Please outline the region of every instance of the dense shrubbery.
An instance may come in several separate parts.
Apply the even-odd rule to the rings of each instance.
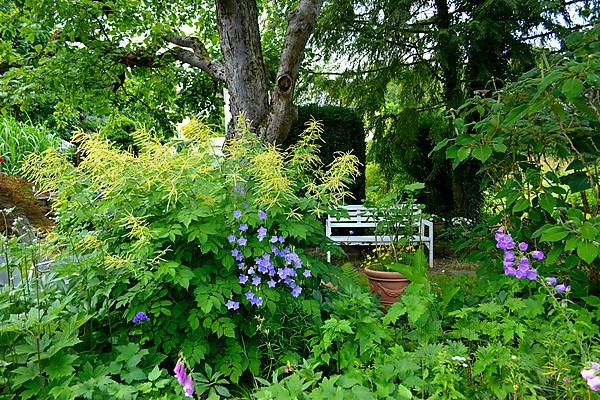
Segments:
[[[343,154],[313,180],[308,180],[304,170],[319,168],[314,146],[321,129],[315,121],[289,154],[258,145],[256,136],[246,133],[230,144],[226,160],[214,157],[207,136],[181,146],[163,145],[141,132],[135,133],[138,155],[113,149],[96,134],[81,133],[77,139],[84,157],[76,168],[52,151],[28,159],[28,171],[42,188],[55,194],[56,230],[46,239],[55,260],[52,270],[57,275],[41,288],[30,280],[27,293],[22,285],[2,294],[6,301],[2,311],[2,349],[2,394],[26,398],[54,397],[59,398],[130,398],[162,392],[175,393],[173,381],[160,378],[172,369],[179,352],[194,371],[214,371],[229,381],[248,385],[250,376],[268,375],[275,359],[297,360],[308,354],[307,344],[296,336],[280,337],[271,333],[296,327],[300,332],[321,324],[319,280],[327,270],[323,263],[306,255],[302,249],[323,243],[324,234],[317,216],[346,195],[346,184],[357,171],[355,157]],[[41,251],[32,246],[33,257],[8,255],[9,263],[25,264]],[[211,379],[194,374],[194,380]],[[302,198],[295,195],[302,188]]]
[[[567,274],[585,285],[591,279],[593,292],[599,293],[600,195],[598,183],[600,115],[598,111],[598,97],[600,93],[600,52],[597,45],[600,28],[596,27],[584,33],[576,33],[568,39],[568,52],[548,57],[542,64],[488,99],[477,95],[463,106],[453,124],[459,136],[451,141],[445,140],[439,144],[438,148],[448,145],[446,153],[455,165],[474,158],[483,163],[481,173],[492,187],[491,191],[499,207],[502,220],[520,237],[534,237],[546,246],[553,245],[548,257],[556,266],[555,274]],[[476,255],[487,257],[485,250],[490,248],[489,229],[484,227],[489,239],[482,241]],[[483,115],[479,123],[465,124],[471,114]]]
[[[401,267],[412,282],[398,302],[383,312],[375,298],[351,282],[357,272],[347,266],[348,280],[313,254],[313,248],[326,244],[319,216],[345,197],[350,176],[358,174],[357,158],[344,153],[323,172],[316,154],[320,128],[314,121],[288,153],[260,145],[256,136],[243,133],[225,149],[226,158],[214,157],[205,126],[189,127],[190,141],[165,145],[143,131],[131,133],[138,154],[115,150],[97,134],[79,133],[82,161],[76,168],[51,149],[27,159],[27,171],[43,190],[52,191],[57,227],[43,242],[27,236],[0,236],[0,261],[6,262],[6,274],[27,277],[18,285],[11,280],[0,296],[0,358],[0,394],[3,398],[94,399],[171,399],[186,395],[198,398],[231,397],[266,399],[339,398],[408,399],[590,399],[600,388],[600,300],[597,296],[599,217],[597,173],[598,85],[597,28],[577,38],[568,57],[552,59],[552,68],[532,71],[493,98],[474,98],[461,110],[463,117],[455,121],[458,137],[440,143],[456,166],[472,157],[479,161],[502,209],[485,224],[467,227],[463,247],[484,261],[476,276],[428,278],[424,267]],[[52,256],[54,263],[49,273],[40,274],[39,261]],[[482,113],[480,123],[464,124],[470,112]]]
[[[591,398],[590,388],[580,376],[581,370],[600,357],[599,330],[600,300],[596,297],[584,298],[589,310],[573,302],[541,278],[536,282],[491,273],[480,278],[465,277],[434,283],[423,277],[409,286],[399,302],[392,306],[384,316],[370,298],[359,292],[343,292],[327,306],[331,316],[324,324],[320,333],[313,338],[315,346],[311,355],[299,369],[290,376],[275,378],[272,383],[257,393],[259,399],[328,398],[375,398],[514,399],[535,398],[554,399]]]
[[[350,204],[360,204],[365,198],[365,173],[366,157],[365,130],[361,117],[354,109],[336,106],[321,106],[313,104],[299,107],[298,118],[283,146],[289,146],[297,142],[307,123],[313,119],[323,122],[322,144],[320,143],[320,156],[325,166],[333,161],[337,152],[350,152],[357,157],[360,164],[360,174],[350,186],[349,190],[355,198],[347,198],[346,201]]]

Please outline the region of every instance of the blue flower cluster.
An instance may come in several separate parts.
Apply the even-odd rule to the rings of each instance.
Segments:
[[[149,319],[146,313],[142,311],[138,312],[137,312],[134,317],[133,317],[131,322],[134,324],[136,324],[142,321],[146,321]]]
[[[265,242],[265,250],[263,254],[253,259],[244,255],[244,250],[248,244],[248,236],[250,229],[248,223],[238,221],[243,218],[242,210],[234,210],[233,215],[233,225],[237,227],[236,232],[229,235],[228,240],[233,247],[231,254],[237,263],[239,271],[239,284],[249,287],[244,296],[250,304],[258,307],[263,305],[263,299],[258,294],[265,285],[269,288],[274,288],[278,286],[286,287],[293,297],[297,297],[302,293],[301,279],[311,277],[311,271],[304,267],[303,263],[299,256],[287,245],[284,237],[280,235],[272,235],[268,242]],[[256,239],[260,242],[265,241],[268,231],[266,226],[267,213],[261,209],[258,213],[258,219],[262,224],[256,231]],[[237,301],[230,300],[225,304],[229,310],[237,310],[241,304]],[[252,254],[248,250],[245,255]]]
[[[538,276],[538,271],[531,266],[531,260],[526,254],[529,247],[526,242],[521,242],[517,245],[511,235],[505,232],[502,227],[495,233],[496,247],[504,251],[503,267],[506,276],[513,276],[519,279],[537,280]],[[570,290],[570,286],[563,284],[558,284],[557,278],[551,277],[547,277],[546,282],[555,288],[557,292],[565,292]],[[541,251],[535,250],[530,253],[531,259],[540,261],[544,259],[546,255]]]

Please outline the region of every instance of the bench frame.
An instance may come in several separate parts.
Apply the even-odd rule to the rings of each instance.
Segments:
[[[330,239],[342,245],[383,245],[390,244],[401,239],[406,239],[406,237],[400,236],[395,237],[390,235],[366,234],[354,235],[350,230],[353,228],[369,228],[375,230],[380,223],[385,222],[385,212],[381,216],[379,210],[372,208],[368,208],[362,205],[348,205],[340,208],[342,214],[348,213],[348,216],[336,216],[328,215],[326,222],[326,236]],[[421,210],[417,205],[406,206],[400,205],[395,208],[410,216],[415,221],[411,221],[414,227],[415,233],[411,238],[408,238],[410,243],[422,243],[427,247],[428,253],[429,266],[433,268],[433,222],[421,217]],[[349,232],[345,235],[332,234],[334,228],[347,228]],[[327,261],[331,262],[331,252],[327,251]],[[411,207],[411,212],[404,211],[403,207]]]

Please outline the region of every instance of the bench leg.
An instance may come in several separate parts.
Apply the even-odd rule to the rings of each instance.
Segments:
[[[429,267],[432,268],[433,268],[433,247],[434,246],[430,245],[428,251],[429,249]]]

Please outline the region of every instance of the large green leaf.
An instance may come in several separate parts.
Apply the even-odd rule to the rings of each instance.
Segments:
[[[562,85],[561,90],[567,99],[571,100],[580,94],[583,88],[583,82],[579,79],[575,78],[571,78],[564,81]]]
[[[489,145],[485,144],[482,145],[474,148],[473,147],[471,154],[474,158],[482,162],[482,163],[486,161],[490,157],[492,153],[492,149]]]
[[[542,231],[541,237],[540,241],[551,242],[555,242],[563,239],[570,233],[562,226],[551,226],[546,229]]]
[[[525,198],[520,198],[522,199],[517,200],[515,204],[512,209],[513,212],[516,213],[521,212],[527,209],[530,205],[529,200]]]
[[[577,255],[587,263],[591,264],[596,258],[598,254],[598,247],[593,242],[587,241],[581,241],[577,247]]]

